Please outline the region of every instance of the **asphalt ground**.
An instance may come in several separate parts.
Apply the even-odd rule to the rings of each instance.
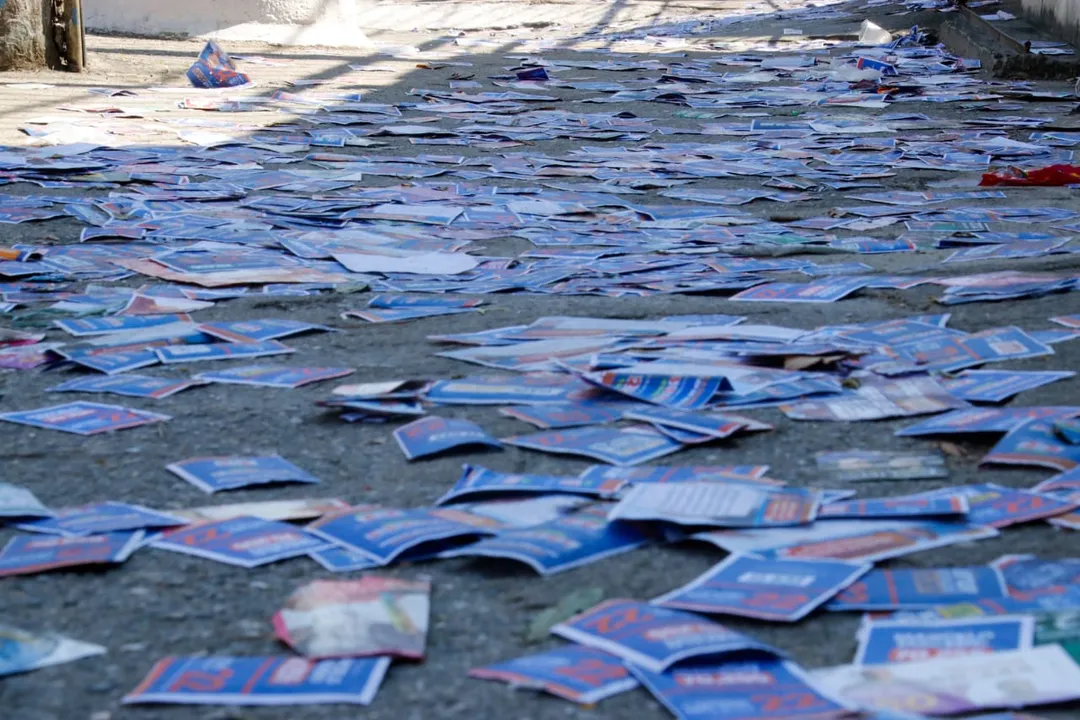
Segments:
[[[560,640],[528,645],[522,637],[533,615],[579,588],[601,588],[607,598],[650,598],[684,584],[724,557],[712,546],[685,544],[643,549],[545,579],[509,562],[454,560],[390,568],[386,574],[403,577],[431,575],[434,587],[427,657],[423,664],[395,663],[371,707],[307,706],[296,708],[120,707],[119,700],[164,655],[271,655],[286,652],[273,636],[269,618],[297,586],[332,575],[305,558],[247,570],[175,553],[142,549],[122,566],[102,572],[60,572],[6,579],[0,586],[0,621],[24,628],[52,630],[109,647],[108,655],[0,680],[0,715],[4,720],[277,719],[391,718],[398,720],[501,718],[540,720],[571,718],[657,720],[670,716],[642,689],[586,707],[465,677],[467,669],[560,645]],[[84,398],[171,414],[167,423],[90,438],[0,423],[3,480],[31,488],[50,507],[117,499],[166,510],[205,504],[319,496],[405,507],[431,504],[456,480],[464,461],[503,471],[566,475],[579,472],[588,462],[507,447],[500,451],[465,452],[408,463],[390,436],[393,425],[347,424],[316,405],[333,383],[292,390],[213,385],[184,392],[162,401],[47,395],[45,389],[75,376],[69,371],[0,374],[0,405],[8,412]],[[365,306],[366,294],[228,300],[195,315],[203,321],[285,317],[336,326],[343,332],[300,336],[285,341],[298,352],[266,364],[354,367],[353,381],[451,377],[495,371],[434,356],[442,348],[427,340],[428,334],[467,332],[530,322],[547,314],[644,319],[684,313],[741,313],[754,322],[805,328],[942,311],[932,299],[941,289],[924,286],[906,291],[870,290],[831,305],[767,305],[732,302],[717,296],[622,298],[494,295],[483,312],[385,325],[340,320],[340,312]],[[673,464],[769,464],[771,475],[797,486],[830,484],[814,467],[814,452],[846,449],[925,450],[935,443],[892,435],[908,422],[795,423],[771,408],[747,412],[776,426],[775,431],[685,450],[665,460]],[[164,470],[166,464],[194,456],[255,454],[274,451],[322,479],[319,486],[281,486],[208,497]],[[853,657],[858,614],[819,613],[793,626],[724,618],[722,622],[787,651],[806,669],[846,663]],[[977,565],[1004,554],[1031,553],[1050,558],[1077,556],[1077,537],[1040,522],[1008,529],[995,539],[923,552],[889,563],[887,567]],[[1080,312],[1080,294],[952,307],[950,326],[970,331],[1010,325],[1045,330],[1050,316]],[[1052,474],[1038,469],[975,470],[986,445],[961,443],[965,456],[950,456],[948,480],[865,484],[864,495],[898,494],[976,482],[1027,488]],[[938,267],[944,252],[913,255],[837,256],[836,262],[865,261],[879,272],[971,273],[999,269],[1080,270],[1077,256]],[[64,220],[0,228],[0,243],[76,240],[80,225]],[[532,427],[500,415],[495,408],[448,407],[436,414],[473,420],[497,437],[529,432]],[[372,92],[373,102],[403,101],[410,87],[443,87],[456,68],[412,73]],[[1013,405],[1080,405],[1077,379],[1026,392]],[[1057,344],[1054,355],[1004,365],[1017,370],[1076,369],[1080,363],[1080,342]],[[1009,205],[1076,208],[1075,190],[1009,190]],[[745,208],[758,214],[812,216],[844,202],[839,192],[787,207],[761,202]],[[901,171],[884,183],[890,189],[924,189],[940,179],[971,181],[951,174]],[[656,104],[585,106],[612,113],[625,109],[675,125],[695,122],[672,116],[677,108]],[[463,54],[477,78],[499,73],[508,62],[499,54]],[[946,127],[965,116],[961,108],[918,107]],[[524,241],[507,239],[478,245],[493,255],[528,249]],[[358,151],[374,156],[426,151],[392,138],[384,149]],[[535,149],[556,157],[581,143],[551,141]],[[1080,705],[1040,714],[1060,720],[1080,716]],[[1049,103],[1024,114],[1061,114],[1069,108]],[[733,180],[709,180],[694,188],[743,187]],[[786,24],[780,16],[754,30],[763,36]],[[183,366],[150,370],[155,376],[187,375]],[[597,57],[562,49],[549,54],[557,58]],[[597,78],[619,80],[618,74],[596,71]],[[17,185],[10,192],[39,192],[30,186]],[[198,43],[172,43],[196,53]],[[576,93],[562,93],[570,110]],[[485,151],[454,147],[467,156]],[[372,185],[397,182],[373,177]]]

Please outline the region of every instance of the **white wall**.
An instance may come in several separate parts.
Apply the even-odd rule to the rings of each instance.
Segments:
[[[356,0],[83,0],[83,11],[87,29],[150,35],[167,33],[223,37],[238,40],[262,40],[292,44],[356,45],[364,39],[358,28],[356,16]]]
[[[1023,0],[1023,9],[1026,15],[1035,19],[1045,25],[1051,26],[1061,34],[1063,39],[1074,43],[1080,41],[1080,0]]]

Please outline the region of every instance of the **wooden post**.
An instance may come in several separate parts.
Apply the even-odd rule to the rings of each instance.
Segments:
[[[66,33],[67,47],[66,69],[72,72],[82,72],[85,68],[86,62],[84,38],[84,30],[81,0],[65,0],[64,25]]]

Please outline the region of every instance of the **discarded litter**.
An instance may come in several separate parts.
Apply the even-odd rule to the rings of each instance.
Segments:
[[[274,627],[279,638],[302,655],[313,658],[392,656],[420,659],[424,656],[429,612],[430,580],[409,580],[369,576],[356,581],[317,581],[300,588],[290,596],[285,605],[274,617]]]
[[[818,35],[819,22],[956,11],[950,0],[868,0],[862,10],[829,5],[731,13],[577,36],[569,47],[523,41],[500,69],[384,46],[430,81],[393,100],[357,93],[353,79],[292,78],[260,95],[221,46],[209,42],[186,76],[198,90],[92,88],[90,102],[19,123],[28,143],[0,150],[0,182],[38,190],[0,195],[0,219],[20,240],[0,250],[0,350],[11,461],[0,491],[0,582],[56,582],[13,577],[52,571],[141,572],[133,552],[188,566],[173,552],[221,562],[263,591],[262,566],[285,561],[301,580],[271,623],[284,644],[243,658],[221,643],[160,660],[123,702],[221,704],[372,703],[393,658],[426,657],[432,583],[411,566],[420,561],[482,584],[495,572],[514,585],[565,572],[573,591],[534,620],[526,642],[554,635],[571,643],[532,655],[479,657],[468,674],[590,705],[620,693],[650,693],[679,719],[781,718],[897,720],[1080,700],[1080,559],[1009,555],[987,564],[891,567],[894,557],[995,538],[1007,546],[1017,525],[1065,540],[1080,528],[1080,409],[1069,364],[1080,316],[1071,314],[1080,213],[1066,198],[1080,182],[1080,133],[1062,116],[1075,94],[1025,81],[983,81],[980,61],[951,54],[927,29],[860,24],[858,38]],[[341,497],[296,497],[302,486],[253,490],[272,499],[192,507],[180,498],[149,507],[138,482],[112,498],[95,495],[101,477],[114,482],[147,455],[139,436],[179,449],[169,471],[207,493],[320,479],[248,440],[262,407],[243,396],[282,402],[274,419],[320,458],[319,477]],[[812,671],[754,636],[750,622],[820,623],[842,612],[865,613],[851,665]],[[680,575],[648,602],[575,580],[585,565],[661,559],[691,544],[697,554],[731,553],[695,579]],[[0,629],[0,675],[102,654],[104,647],[6,626]],[[45,441],[48,453],[88,450],[86,471],[67,499],[27,471]],[[82,401],[49,407],[15,385],[41,370],[52,391],[135,397],[133,408]],[[445,649],[446,616],[473,608],[439,579],[430,655]],[[144,410],[190,402],[228,425],[203,424],[201,445],[173,436],[195,419]],[[1041,481],[971,480],[973,457],[983,467],[1028,466],[1058,473]],[[434,489],[416,461],[453,452],[469,462]],[[769,19],[780,41],[760,41],[732,26]],[[90,436],[157,423],[141,433],[76,442],[36,428]],[[427,327],[432,364],[416,365],[411,342]],[[1026,302],[1039,319],[970,304]],[[1064,43],[1035,42],[1033,54],[1068,55]],[[359,375],[320,397],[307,385]],[[1009,13],[974,0],[967,5],[997,22]],[[922,437],[951,439],[949,463]],[[580,317],[578,299],[618,311]],[[454,47],[497,47],[497,40],[460,37]],[[831,438],[824,453],[804,445],[818,430]],[[264,77],[280,60],[247,56]],[[908,318],[882,314],[885,307],[922,307]],[[895,482],[940,480],[917,494]],[[645,465],[686,452],[687,464]],[[26,596],[49,604],[52,585]],[[665,314],[677,294],[687,314]],[[457,467],[445,456],[422,469]],[[423,696],[423,666],[410,669]],[[250,316],[271,306],[281,317]]]

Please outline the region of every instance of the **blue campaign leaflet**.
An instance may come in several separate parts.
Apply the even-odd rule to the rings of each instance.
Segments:
[[[251,79],[245,74],[238,71],[233,61],[225,51],[214,41],[209,41],[196,60],[185,73],[189,81],[194,87],[206,89],[215,88],[237,87],[249,84]]]
[[[478,466],[464,465],[462,474],[455,486],[434,504],[441,505],[453,502],[462,502],[466,497],[470,502],[506,495],[515,495],[523,493],[548,494],[564,493],[600,497],[614,496],[626,484],[625,480],[614,478],[602,478],[586,479],[579,477],[528,475],[502,473]]]
[[[501,443],[488,435],[480,426],[468,420],[430,416],[409,423],[394,430],[393,435],[408,461],[437,454],[459,447],[473,445],[481,445],[501,449]]]
[[[259,365],[202,373],[195,377],[198,381],[293,389],[309,384],[344,377],[353,373],[353,369],[347,368],[297,367],[265,366]]]
[[[1051,517],[1069,512],[1079,505],[1075,502],[1062,500],[1053,496],[1031,491],[1007,488],[990,483],[975,485],[968,485],[920,494],[920,498],[959,494],[967,498],[969,509],[966,521],[973,525],[1002,528],[1012,525]]]
[[[90,377],[78,378],[48,389],[48,392],[66,392],[109,393],[125,396],[161,399],[203,383],[196,379],[179,380],[147,376],[132,375],[112,376],[107,375],[103,377]]]
[[[120,563],[124,562],[142,543],[145,534],[142,530],[129,533],[115,533],[74,537],[35,535],[18,535],[11,539],[0,553],[0,577],[36,573],[77,566]]]
[[[1028,421],[1007,433],[980,461],[980,465],[1029,465],[1046,467],[1063,472],[1068,471],[1080,466],[1080,445],[1073,444],[1062,438],[1056,429],[1055,421],[1047,419],[1037,419]]]
[[[594,385],[616,392],[636,400],[668,407],[692,410],[706,406],[718,392],[732,389],[730,381],[722,375],[711,376],[676,375],[676,368],[669,374],[637,372],[632,368],[593,373],[583,376]],[[717,370],[712,368],[714,375]]]
[[[676,663],[690,659],[701,659],[734,653],[751,651],[776,656],[779,652],[765,644],[699,616],[634,600],[615,599],[607,601],[552,627],[551,632],[573,642],[613,654],[634,665],[660,674]]]
[[[113,375],[136,369],[142,368],[159,364],[159,358],[152,349],[145,349],[119,352],[103,352],[97,349],[91,350],[57,349],[57,354],[81,366],[109,375]]]
[[[262,342],[219,343],[192,345],[175,345],[158,348],[154,350],[160,362],[168,364],[203,361],[260,357],[293,353],[295,349],[273,340]]]
[[[968,370],[955,377],[942,379],[941,383],[952,395],[971,402],[1001,402],[1021,392],[1075,376],[1076,372],[1064,371],[1057,372],[1049,371],[1020,371]]]
[[[993,362],[1041,356],[1054,354],[1054,350],[1049,346],[1036,340],[1022,330],[1016,327],[1003,327],[991,329],[963,337],[961,342],[969,352],[987,362]]]
[[[1080,329],[1080,314],[1075,314],[1073,315],[1064,315],[1050,318],[1050,321],[1070,328]]]
[[[0,520],[5,520],[19,518],[27,519],[36,518],[47,518],[55,515],[54,511],[48,508],[29,490],[23,487],[7,483],[0,482]]]
[[[381,567],[380,563],[376,562],[364,554],[336,546],[321,550],[317,550],[310,553],[310,557],[327,570],[334,572],[348,572],[366,570]]]
[[[678,442],[683,445],[692,445],[716,441],[718,437],[714,435],[700,433],[676,427],[654,423],[650,424],[656,431],[673,440]]]
[[[524,405],[499,409],[501,414],[532,424],[543,429],[560,429],[609,423],[621,419],[625,410],[625,404],[590,403],[575,403]]]
[[[648,668],[631,665],[630,669],[646,688],[679,720],[836,720],[849,715],[852,708],[815,687],[799,668],[791,662],[776,660],[715,664],[699,664],[662,673]]]
[[[1075,330],[1057,329],[1045,329],[1043,330],[1033,330],[1028,333],[1030,336],[1038,341],[1048,345],[1052,345],[1080,338],[1080,331]]]
[[[343,400],[316,403],[330,407],[340,408],[344,411],[337,417],[346,422],[362,422],[381,423],[396,417],[412,417],[426,415],[426,410],[419,402],[411,401],[355,400]]]
[[[992,567],[977,567],[896,569],[892,570],[876,569],[845,589],[828,604],[827,609],[837,611],[915,609],[977,600],[1002,598],[1008,596],[1002,575]]]
[[[329,327],[301,321],[282,319],[264,319],[260,320],[233,321],[204,323],[197,326],[198,330],[208,335],[233,343],[260,343],[313,331],[331,331]]]
[[[368,302],[368,307],[381,308],[474,308],[484,305],[487,301],[480,298],[444,297],[426,295],[420,296],[376,295]]]
[[[250,568],[308,554],[313,551],[326,547],[326,542],[287,523],[242,516],[223,520],[200,523],[164,533],[150,543],[152,547],[188,554],[242,567]]]
[[[462,504],[455,508],[496,521],[500,527],[530,527],[554,520],[566,513],[591,503],[589,498],[579,496],[554,494],[528,497],[524,499],[504,499]]]
[[[693,526],[742,527],[770,528],[809,524],[814,521],[821,497],[817,490],[802,488],[779,488],[752,482],[729,481],[725,482],[696,482],[635,485],[624,494],[609,516],[613,519],[632,521],[660,521]]]
[[[987,361],[964,344],[965,336],[941,336],[912,343],[891,345],[893,351],[900,359],[908,361],[922,370],[927,371],[953,372],[965,368],[982,364]]]
[[[259,706],[334,703],[368,705],[374,698],[391,661],[388,657],[315,660],[285,656],[253,657],[202,656],[198,657],[167,657],[157,662],[141,684],[123,698],[122,703],[242,705]]]
[[[730,480],[758,482],[773,485],[783,485],[782,482],[764,477],[770,467],[766,465],[661,466],[650,466],[627,468],[615,468],[604,465],[594,465],[582,472],[580,477],[593,481],[603,479],[621,479],[633,484],[699,481],[714,481],[721,482]]]
[[[964,335],[962,331],[947,328],[937,323],[910,319],[901,319],[882,323],[876,326],[864,327],[839,333],[842,338],[872,345],[886,345],[890,346],[903,345],[946,337],[955,337]]]
[[[1061,438],[1071,445],[1080,445],[1080,418],[1070,418],[1056,421],[1053,426],[1054,432]]]
[[[181,518],[140,506],[117,502],[104,502],[96,504],[57,510],[54,516],[46,519],[17,525],[21,530],[66,536],[82,536],[153,528],[183,526],[188,522]]]
[[[173,314],[169,315],[123,316],[85,318],[73,318],[54,321],[56,325],[70,334],[79,337],[142,329],[170,325],[177,322],[191,322],[190,316],[185,314]]]
[[[1052,477],[1036,485],[1033,490],[1040,493],[1049,494],[1076,490],[1080,490],[1080,468],[1076,468]]]
[[[435,544],[441,549],[496,533],[502,525],[497,521],[450,508],[431,508],[399,509],[364,504],[322,517],[308,526],[310,532],[334,544],[363,554],[383,566],[406,556],[422,556]]]
[[[845,390],[839,381],[834,378],[807,377],[778,382],[762,389],[746,394],[725,394],[720,396],[715,404],[716,407],[739,409],[747,409],[776,406],[792,399],[823,395],[844,394]]]
[[[0,414],[0,420],[47,429],[51,429],[81,435],[90,435],[137,427],[148,424],[170,420],[171,416],[126,408],[121,406],[79,401],[67,404],[32,410]]]
[[[293,482],[314,484],[320,482],[317,478],[277,455],[248,457],[211,457],[195,458],[168,465],[166,469],[208,493],[274,483]]]
[[[985,433],[1004,434],[1032,419],[1060,419],[1080,414],[1080,407],[1045,406],[1041,407],[995,408],[964,408],[951,411],[920,422],[897,431],[896,436],[915,436],[961,434],[981,434]]]
[[[822,506],[818,513],[818,518],[859,518],[863,519],[882,518],[926,517],[960,515],[966,515],[969,511],[968,499],[959,494],[930,497],[915,496],[868,499],[829,503]]]
[[[472,669],[468,673],[470,677],[508,683],[514,687],[543,691],[579,704],[590,705],[617,694],[636,688],[639,684],[619,658],[593,648],[569,645],[552,650]]]
[[[727,614],[783,622],[797,622],[872,569],[872,565],[829,560],[770,560],[748,555],[734,554],[701,576],[682,587],[656,598],[651,602],[662,606],[708,614]]]
[[[893,614],[894,619],[949,619],[1011,615],[1026,615],[1065,611],[1072,612],[1080,612],[1080,586],[1055,586],[1052,592],[1047,594],[1027,593],[1021,598],[1013,596],[993,599],[985,599],[969,602],[935,606],[927,609],[898,612]]]
[[[844,482],[857,482],[875,480],[909,480],[948,477],[948,470],[944,456],[939,453],[930,453],[894,452],[871,450],[848,450],[816,453],[815,458],[818,468],[829,480]]]
[[[872,280],[867,277],[838,277],[824,279],[809,283],[794,283],[776,282],[755,286],[730,297],[734,301],[822,303],[829,303],[837,301],[865,287]]]
[[[883,665],[1003,651],[1028,649],[1033,646],[1034,620],[1033,616],[1000,616],[989,618],[969,618],[950,620],[939,619],[923,621],[907,619],[867,619],[859,631],[859,645],[853,662],[857,665]]]
[[[0,657],[0,678],[10,675],[75,661],[88,657],[106,654],[107,649],[99,645],[83,642],[51,632],[30,632],[4,623],[0,628],[3,639],[4,652]]]
[[[922,520],[841,520],[819,520],[812,524],[800,527],[717,531],[694,534],[692,539],[708,542],[731,552],[751,553],[768,558],[803,560],[827,558],[863,562],[875,562],[938,547],[998,536],[999,532],[995,528],[951,522],[947,523]]]
[[[918,363],[929,369],[944,370],[954,370],[984,363],[1048,355],[1054,352],[1051,347],[1038,341],[1017,327],[993,328],[993,329],[968,335],[950,336],[908,344],[893,344],[893,350],[901,357]]]
[[[548,575],[568,570],[637,548],[649,542],[650,536],[629,524],[608,522],[609,504],[600,503],[569,512],[549,522],[529,527],[500,530],[495,537],[485,538],[471,545],[441,553],[439,557],[498,557],[525,563],[542,575]]]
[[[649,423],[655,425],[671,427],[711,437],[717,439],[729,437],[746,426],[746,421],[721,415],[712,415],[676,409],[652,406],[636,409],[624,413],[625,418]]]
[[[480,405],[566,403],[584,400],[595,394],[595,390],[587,383],[573,375],[549,373],[530,373],[516,376],[497,376],[469,377],[453,380],[442,380],[432,383],[425,393],[425,398],[432,402],[451,405]]]
[[[681,450],[684,445],[647,426],[633,426],[622,428],[594,427],[573,428],[563,431],[550,431],[504,438],[503,443],[540,451],[559,454],[581,455],[619,466],[628,466],[650,461]]]
[[[1057,589],[1072,586],[1080,587],[1080,558],[1067,558],[1059,560],[1045,560],[1032,555],[1005,555],[990,564],[1001,572],[1010,594],[1017,598],[1029,593],[1055,593]]]
[[[474,308],[424,306],[422,307],[381,308],[371,308],[364,310],[354,310],[343,313],[343,318],[358,318],[373,323],[388,323],[399,322],[416,319],[474,312]]]

